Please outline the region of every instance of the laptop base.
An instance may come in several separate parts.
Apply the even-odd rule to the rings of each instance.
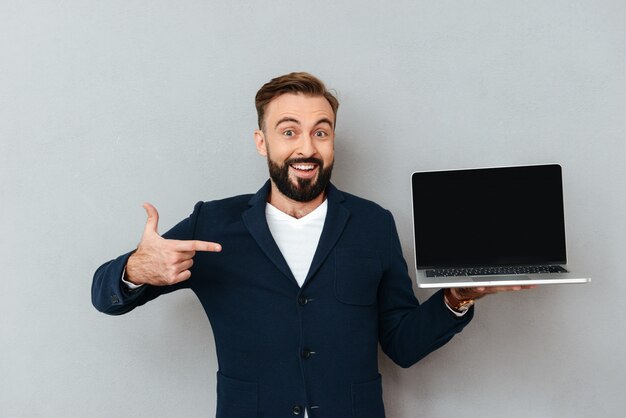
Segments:
[[[418,288],[448,288],[481,287],[506,286],[538,285],[555,284],[579,284],[591,282],[591,278],[585,277],[569,273],[536,274],[526,275],[512,275],[466,276],[444,277],[427,277],[423,271],[418,271],[417,284]]]

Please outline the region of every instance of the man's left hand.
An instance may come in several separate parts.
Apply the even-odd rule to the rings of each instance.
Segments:
[[[538,287],[535,285],[525,285],[523,286],[500,286],[478,287],[457,288],[445,289],[452,292],[452,296],[459,300],[476,299],[482,298],[486,295],[497,293],[532,289]]]
[[[452,288],[445,289],[444,294],[445,303],[454,311],[460,313],[464,313],[472,305],[474,300],[484,297],[485,295],[497,293],[523,290],[536,288],[536,285],[526,285],[522,286],[504,286],[482,287]]]

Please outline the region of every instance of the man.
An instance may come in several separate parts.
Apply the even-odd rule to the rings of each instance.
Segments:
[[[377,345],[401,367],[408,367],[447,342],[465,327],[473,315],[472,300],[487,293],[518,288],[458,289],[437,292],[422,305],[415,299],[392,215],[378,205],[336,189],[330,182],[334,159],[334,138],[338,102],[320,80],[306,73],[292,73],[272,80],[260,89],[256,97],[259,127],[253,134],[258,152],[267,159],[271,179],[255,194],[196,204],[192,214],[161,237],[157,232],[158,212],[149,204],[144,205],[149,217],[138,249],[102,265],[95,273],[91,298],[96,309],[109,314],[122,314],[163,294],[186,287],[194,290],[212,323],[218,358],[217,417],[235,418],[305,416],[316,417],[384,417],[381,382],[377,362]]]

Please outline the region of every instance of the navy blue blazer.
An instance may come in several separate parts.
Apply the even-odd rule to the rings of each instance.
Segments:
[[[384,418],[381,381],[377,359],[378,342],[389,357],[402,367],[408,367],[447,342],[471,320],[473,310],[459,320],[446,307],[440,290],[420,306],[414,295],[392,214],[376,204],[340,191],[330,184],[327,191],[328,211],[322,234],[304,285],[299,287],[271,234],[265,218],[265,207],[270,187],[269,181],[255,194],[196,204],[192,214],[163,235],[167,238],[207,240],[222,243],[221,253],[197,252],[190,280],[171,286],[144,286],[131,292],[119,281],[130,253],[104,264],[94,274],[91,300],[98,310],[113,315],[123,314],[163,294],[182,288],[191,288],[199,299],[212,325],[219,367],[217,386],[217,418],[290,417],[303,414],[306,407],[310,418]]]

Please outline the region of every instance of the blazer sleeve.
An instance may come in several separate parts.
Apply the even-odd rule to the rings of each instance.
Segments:
[[[173,285],[163,286],[144,285],[136,289],[132,290],[123,284],[121,278],[129,258],[135,251],[131,251],[101,265],[94,274],[91,291],[92,304],[98,311],[112,315],[120,315],[128,312],[141,305],[161,295],[183,288],[190,287],[190,279]],[[202,206],[202,202],[198,202],[195,206],[192,214],[186,219],[180,222],[162,236],[167,239],[189,240],[194,238],[196,222]]]
[[[396,363],[402,367],[409,367],[433,351],[444,345],[457,333],[461,332],[473,317],[473,306],[463,317],[457,317],[449,310],[445,304],[442,290],[438,291],[422,304],[419,303],[414,294],[406,263],[404,259],[395,223],[390,212],[387,212],[389,219],[389,259],[380,284],[378,294],[379,316],[379,341],[384,352]]]

